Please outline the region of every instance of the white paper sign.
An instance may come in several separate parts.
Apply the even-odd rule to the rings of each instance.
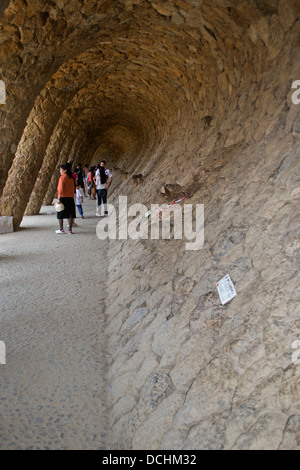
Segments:
[[[235,288],[229,275],[228,273],[227,275],[220,280],[216,285],[218,290],[219,295],[222,305],[226,304],[228,302],[234,298],[237,294]]]
[[[6,89],[4,81],[0,80],[0,104],[6,104]]]
[[[4,342],[2,341],[0,341],[0,363],[1,365],[5,365],[6,363],[6,347]]]

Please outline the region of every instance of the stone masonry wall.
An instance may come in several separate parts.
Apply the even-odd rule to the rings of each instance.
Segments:
[[[300,448],[297,436],[300,424],[299,391],[300,368],[292,362],[292,344],[299,336],[299,269],[300,263],[299,221],[300,171],[299,134],[299,114],[291,102],[290,75],[297,73],[288,66],[295,50],[287,48],[276,57],[266,58],[265,71],[242,76],[243,87],[232,93],[228,102],[218,102],[206,113],[210,118],[200,120],[194,115],[183,117],[174,130],[166,151],[161,153],[150,175],[134,186],[127,179],[111,200],[117,209],[119,194],[128,195],[128,204],[139,202],[150,208],[151,203],[172,202],[160,190],[170,184],[184,186],[188,196],[184,203],[205,204],[205,243],[200,251],[186,251],[184,240],[110,240],[107,315],[107,333],[109,338],[111,425],[110,446],[119,449],[283,449]],[[229,303],[221,306],[215,283],[228,273],[232,277],[238,295]],[[262,53],[257,43],[256,54]],[[182,139],[182,127],[187,137]]]
[[[186,251],[184,240],[145,240],[111,241],[107,316],[109,344],[111,403],[111,448],[184,449],[209,448],[217,449],[292,448],[298,445],[296,438],[299,420],[299,367],[291,362],[292,344],[299,336],[299,249],[299,187],[300,169],[299,150],[292,135],[287,135],[282,127],[276,134],[276,144],[273,135],[251,146],[234,146],[218,153],[204,164],[187,169],[186,179],[196,177],[200,187],[188,203],[203,203],[205,208],[205,245],[200,251]],[[238,295],[229,304],[221,306],[215,283],[228,273],[232,276]],[[168,182],[177,175],[160,173],[162,181]],[[272,150],[272,160],[266,157]],[[153,193],[153,202],[158,202]]]
[[[50,204],[55,194],[60,163],[95,163],[105,157],[114,176],[109,202],[118,210],[119,196],[127,196],[129,205],[142,202],[149,210],[151,204],[170,203],[185,191],[188,197],[179,204],[204,204],[204,245],[197,251],[186,250],[185,240],[118,239],[110,241],[107,281],[106,323],[109,400],[109,446],[113,449],[299,449],[300,405],[299,398],[300,366],[293,362],[293,342],[299,338],[300,262],[299,209],[300,155],[299,150],[300,106],[292,102],[292,82],[300,79],[299,34],[299,8],[297,0],[236,1],[232,0],[101,1],[81,0],[46,2],[39,0],[11,0],[0,14],[0,79],[6,83],[7,103],[0,106],[1,215],[12,215],[17,230],[25,213],[36,213],[45,201]],[[215,283],[229,273],[238,293],[230,303],[221,306]]]

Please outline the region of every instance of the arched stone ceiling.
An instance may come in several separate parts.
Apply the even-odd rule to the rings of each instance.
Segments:
[[[177,127],[197,117],[211,119],[213,108],[217,103],[219,114],[226,113],[228,97],[232,104],[236,98],[235,93],[250,85],[245,76],[259,77],[277,54],[285,30],[291,28],[295,20],[296,2],[290,1],[289,12],[285,12],[282,0],[257,1],[211,0],[179,0],[153,1],[135,0],[117,1],[75,0],[69,1],[11,0],[3,13],[0,24],[0,42],[1,78],[6,83],[8,103],[0,107],[1,129],[0,155],[2,168],[0,189],[5,188],[2,199],[2,207],[7,206],[16,185],[27,179],[26,172],[32,174],[32,184],[27,185],[22,204],[18,199],[11,211],[19,224],[43,161],[52,133],[61,126],[71,125],[75,121],[62,119],[64,111],[75,113],[83,133],[84,144],[88,147],[98,142],[102,154],[113,152],[115,163],[124,170],[132,169],[149,157],[149,151],[163,144]],[[267,47],[257,56],[255,44],[260,41]]]

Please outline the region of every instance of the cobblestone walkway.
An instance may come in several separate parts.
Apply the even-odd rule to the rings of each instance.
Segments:
[[[84,200],[85,220],[78,220],[78,228],[74,228],[74,235],[56,235],[55,231],[58,227],[53,207],[43,207],[40,216],[25,217],[18,233],[0,235],[0,277],[1,283],[0,340],[6,344],[6,365],[0,365],[0,449],[104,449],[106,445],[106,431],[108,426],[105,405],[106,395],[105,378],[106,374],[105,355],[105,343],[101,336],[105,325],[105,309],[104,305],[106,268],[106,255],[105,242],[98,239],[95,230],[97,222],[94,201]],[[53,213],[47,214],[50,209]]]

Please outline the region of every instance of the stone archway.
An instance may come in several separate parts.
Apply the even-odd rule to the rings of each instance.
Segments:
[[[11,0],[1,12],[0,37],[1,80],[5,82],[7,92],[6,103],[0,106],[1,215],[14,215],[15,229],[19,228],[26,209],[28,214],[38,212],[43,201],[52,202],[57,182],[56,165],[69,160],[95,163],[106,154],[114,174],[114,190],[110,199],[118,208],[118,195],[127,195],[129,204],[170,203],[177,196],[167,189],[184,188],[188,197],[183,204],[205,204],[205,243],[201,250],[188,253],[182,240],[126,240],[109,244],[107,324],[111,416],[110,445],[112,449],[297,448],[297,430],[291,430],[299,415],[298,385],[299,372],[291,361],[290,348],[299,333],[299,145],[299,105],[292,101],[292,84],[300,78],[299,57],[299,8],[296,0],[228,1],[153,0],[48,2]],[[221,307],[214,285],[227,273],[232,276],[238,295],[230,304]]]

